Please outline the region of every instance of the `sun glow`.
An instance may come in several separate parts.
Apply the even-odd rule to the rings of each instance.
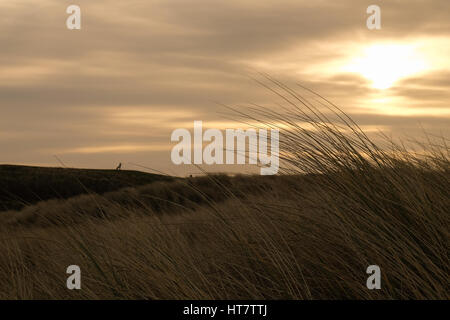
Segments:
[[[359,55],[352,59],[344,69],[348,72],[357,73],[372,82],[372,87],[378,89],[387,89],[393,86],[400,79],[422,72],[428,68],[426,59],[418,53],[415,46],[409,45],[390,45],[380,44],[378,45],[373,45],[364,49]]]

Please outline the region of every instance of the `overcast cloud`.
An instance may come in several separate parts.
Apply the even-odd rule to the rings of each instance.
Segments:
[[[313,89],[339,104],[364,126],[400,133],[417,134],[421,126],[435,130],[447,130],[450,122],[450,62],[450,0],[401,0],[378,1],[382,10],[382,31],[369,31],[366,26],[366,8],[375,2],[363,0],[294,0],[226,0],[80,0],[74,1],[52,0],[0,0],[0,149],[0,163],[12,163],[58,165],[53,155],[57,155],[71,166],[111,168],[119,161],[136,163],[164,170],[172,170],[166,165],[170,160],[170,132],[183,124],[189,125],[195,120],[214,123],[221,121],[221,108],[215,102],[238,105],[248,102],[269,103],[267,92],[246,77],[255,70],[268,73],[292,85],[298,82]],[[381,93],[359,74],[342,72],[338,66],[360,49],[370,44],[387,43],[420,44],[422,50],[432,58],[433,65],[424,73],[403,78]],[[65,27],[66,7],[74,3],[82,8],[82,31],[70,31]],[[384,101],[382,106],[372,101]]]

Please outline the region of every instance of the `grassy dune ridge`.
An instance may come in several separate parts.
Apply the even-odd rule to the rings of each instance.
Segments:
[[[325,99],[316,97],[320,104],[313,104],[289,87],[270,79],[264,85],[285,102],[276,112],[260,107],[249,108],[248,113],[237,111],[244,119],[258,120],[261,124],[280,128],[280,151],[283,164],[283,173],[276,177],[240,176],[236,177],[212,176],[161,182],[101,195],[91,194],[64,201],[51,201],[0,216],[0,298],[89,299],[107,298],[118,299],[449,299],[448,264],[450,165],[448,139],[443,137],[417,144],[422,152],[418,153],[389,139],[383,148],[376,144],[344,113]],[[80,265],[82,272],[82,290],[72,291],[65,289],[66,267],[72,264]],[[366,267],[373,264],[380,265],[382,274],[382,290],[366,289]],[[308,123],[308,130],[298,123]]]
[[[166,176],[135,171],[124,171],[108,170],[86,169],[62,168],[41,167],[10,165],[0,165],[0,211],[13,209],[17,210],[29,205],[42,201],[55,198],[66,199],[78,195],[90,192],[95,193],[103,193],[121,189],[121,188],[137,186],[151,183],[155,181],[161,181],[172,180],[172,178]]]

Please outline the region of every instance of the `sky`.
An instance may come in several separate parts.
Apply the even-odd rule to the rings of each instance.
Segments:
[[[241,125],[224,118],[221,104],[239,106],[248,103],[270,103],[273,97],[248,77],[255,72],[267,73],[289,85],[301,84],[332,100],[369,132],[380,130],[390,135],[411,137],[422,134],[425,130],[447,135],[450,121],[450,0],[270,0],[94,0],[0,0],[0,163],[57,166],[62,162],[69,167],[100,168],[114,168],[121,161],[124,169],[141,170],[155,169],[171,174],[195,174],[196,168],[177,167],[171,164],[170,152],[175,143],[170,141],[171,132],[178,128],[192,129],[194,120],[202,120],[205,126],[221,129]],[[66,8],[73,3],[81,7],[81,30],[68,30],[66,26]],[[381,8],[381,30],[369,30],[366,25],[367,7],[374,4]]]

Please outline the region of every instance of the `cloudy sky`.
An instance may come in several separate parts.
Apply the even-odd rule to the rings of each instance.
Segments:
[[[247,77],[254,71],[265,72],[289,84],[300,83],[318,92],[338,104],[368,131],[380,129],[395,135],[415,135],[424,129],[447,133],[450,122],[450,1],[442,0],[186,0],[0,0],[0,163],[59,166],[55,154],[67,165],[73,167],[112,168],[122,161],[126,169],[140,169],[136,164],[172,173],[181,171],[170,165],[170,133],[177,128],[192,128],[193,120],[203,120],[206,126],[222,128],[233,125],[223,118],[221,108],[216,102],[232,105],[269,102],[267,92]],[[82,30],[66,29],[66,8],[73,3],[82,9]],[[373,4],[381,6],[382,30],[370,30],[366,27],[367,7]]]

